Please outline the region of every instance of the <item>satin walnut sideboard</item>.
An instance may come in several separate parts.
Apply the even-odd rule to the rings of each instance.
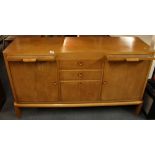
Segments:
[[[134,37],[55,37],[51,38],[33,37],[26,37],[22,38],[17,38],[3,51],[6,66],[13,94],[14,98],[14,106],[17,117],[21,117],[21,108],[27,107],[32,108],[47,107],[74,107],[97,106],[107,106],[130,105],[135,105],[137,114],[139,113],[143,102],[143,95],[152,62],[154,58],[154,51],[150,50],[149,46],[138,38]]]

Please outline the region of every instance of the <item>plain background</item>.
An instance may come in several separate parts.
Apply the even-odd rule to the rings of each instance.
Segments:
[[[0,0],[0,35],[22,35],[27,34],[32,35],[36,34],[40,35],[79,35],[83,34],[98,35],[151,35],[155,34],[155,7],[154,0],[12,0]],[[71,155],[99,155],[107,154],[105,155],[114,154],[125,155],[138,154],[154,154],[155,125],[154,121],[0,121],[0,154],[5,155],[22,155],[36,154],[39,155],[64,155],[62,154]]]

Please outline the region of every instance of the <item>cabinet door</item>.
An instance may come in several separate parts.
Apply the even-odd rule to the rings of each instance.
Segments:
[[[117,61],[106,61],[104,71],[103,83],[102,90],[102,100],[138,100],[142,98],[142,95],[145,83],[149,69],[150,65],[150,61],[141,61],[135,62]]]
[[[80,99],[80,93],[79,86],[79,82],[73,81],[74,82],[70,81],[62,81],[61,84],[61,97],[62,101],[79,101]]]
[[[99,81],[81,81],[80,83],[79,81],[80,89],[80,100],[83,101],[96,101],[100,99],[101,82]]]
[[[58,98],[58,94],[57,75],[57,67],[56,62],[48,62],[44,61],[46,62],[9,62],[10,72],[11,70],[11,75],[16,96],[16,100],[20,102],[41,102],[56,101]]]

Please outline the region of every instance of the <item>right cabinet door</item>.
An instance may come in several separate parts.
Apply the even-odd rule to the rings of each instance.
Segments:
[[[124,61],[106,61],[105,64],[104,69],[104,73],[102,89],[102,94],[101,96],[102,100],[120,100],[138,100],[142,98],[144,88],[146,79],[147,77],[150,66],[151,61],[145,61],[130,62]]]

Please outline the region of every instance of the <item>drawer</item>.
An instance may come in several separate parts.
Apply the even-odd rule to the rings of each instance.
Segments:
[[[61,60],[60,63],[60,69],[101,69],[102,67],[102,60]]]
[[[65,81],[61,82],[61,100],[64,101],[73,101],[72,103],[79,101],[87,101],[85,102],[92,101],[96,101],[100,100],[101,81],[93,80],[94,81],[88,80],[90,81],[80,81],[82,82],[76,81]]]
[[[67,80],[101,80],[102,76],[102,71],[100,70],[96,70],[90,71],[86,70],[88,71],[82,70],[78,70],[72,71],[68,70],[67,72],[67,70],[65,71],[61,70],[60,73],[60,80],[64,81]]]

